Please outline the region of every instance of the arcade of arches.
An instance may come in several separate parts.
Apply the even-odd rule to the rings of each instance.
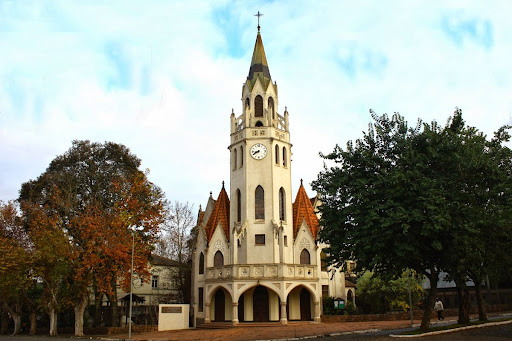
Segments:
[[[314,293],[310,292],[305,286],[300,285],[291,290],[287,295],[283,305],[280,295],[273,290],[262,285],[257,285],[246,290],[240,295],[236,302],[233,302],[232,296],[225,288],[221,286],[216,289],[212,295],[210,304],[205,304],[208,306],[206,310],[210,320],[216,322],[232,321],[245,322],[259,322],[282,321],[284,314],[287,321],[299,320],[304,321],[312,321],[312,316],[314,316]]]

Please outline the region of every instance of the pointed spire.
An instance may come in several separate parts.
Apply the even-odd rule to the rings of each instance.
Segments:
[[[253,85],[256,78],[260,78],[261,82],[262,81],[266,80],[270,82],[271,78],[267,61],[265,53],[261,36],[259,30],[259,24],[258,26],[258,31],[252,58],[248,79]]]
[[[311,202],[303,186],[302,178],[301,183],[296,198],[293,204],[293,228],[294,238],[296,237],[299,230],[301,226],[303,221],[305,221],[313,236],[316,239],[319,226],[319,222]]]
[[[207,240],[210,241],[213,234],[215,230],[219,224],[223,230],[226,237],[229,241],[229,225],[230,203],[229,198],[227,194],[223,185],[215,204],[206,224],[205,229],[207,236]]]

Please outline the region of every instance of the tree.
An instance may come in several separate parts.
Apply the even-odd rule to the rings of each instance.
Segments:
[[[388,311],[404,311],[410,309],[408,297],[409,286],[410,284],[411,296],[413,304],[413,310],[421,299],[423,292],[421,285],[422,276],[416,276],[415,274],[409,275],[409,271],[405,271],[400,277],[392,278],[388,278],[377,275],[370,271],[366,271],[357,281],[357,307],[365,313],[385,313]]]
[[[175,260],[179,263],[177,271],[173,274],[173,280],[177,285],[180,297],[177,297],[177,301],[183,303],[189,303],[190,299],[191,276],[190,272],[190,268],[192,245],[191,229],[194,223],[194,217],[192,211],[194,206],[187,203],[183,203],[176,201],[169,205],[169,214],[163,227],[161,236],[157,245],[157,253],[162,256]]]
[[[141,161],[124,146],[110,142],[102,144],[85,141],[73,141],[72,147],[64,154],[55,158],[44,173],[35,180],[23,184],[19,199],[25,216],[27,228],[37,231],[36,226],[43,231],[48,230],[61,233],[68,244],[68,257],[70,273],[66,277],[67,290],[74,295],[73,304],[75,312],[75,335],[79,336],[83,335],[83,314],[89,294],[88,290],[92,287],[96,290],[96,298],[105,293],[112,304],[113,324],[117,326],[117,297],[116,290],[118,279],[124,288],[129,287],[130,276],[132,233],[135,241],[135,254],[134,269],[140,277],[148,278],[147,264],[157,233],[165,215],[165,203],[162,191],[147,179],[147,173],[139,170]],[[39,212],[40,216],[51,218],[44,221],[34,222],[35,212]]]
[[[468,244],[462,242],[461,236],[477,226],[471,223],[468,212],[477,205],[478,193],[470,189],[480,188],[485,181],[485,174],[480,173],[482,164],[496,171],[496,162],[492,164],[487,163],[486,148],[478,152],[478,148],[485,139],[476,129],[465,126],[461,112],[458,108],[445,127],[440,127],[435,121],[429,124],[418,123],[415,128],[409,128],[403,118],[397,113],[390,119],[387,115],[377,116],[372,112],[373,122],[365,134],[353,144],[350,140],[345,151],[337,145],[332,153],[320,156],[338,165],[329,168],[325,166],[312,187],[321,194],[323,204],[320,208],[322,229],[320,233],[321,240],[329,245],[327,251],[331,256],[331,263],[341,264],[348,259],[355,259],[359,268],[369,269],[382,274],[399,275],[404,269],[409,268],[428,277],[431,289],[428,295],[421,329],[428,329],[435,298],[440,270],[446,270],[458,280],[468,273],[460,265],[462,252],[468,250]],[[504,214],[488,205],[477,208],[480,213],[484,211],[498,220],[506,218]],[[469,183],[469,177],[460,174],[472,174],[475,178]],[[466,162],[470,155],[479,161]]]
[[[0,200],[0,279],[0,303],[5,310],[7,310],[14,321],[14,331],[13,336],[19,334],[21,330],[21,323],[22,309],[28,297],[28,292],[33,284],[33,280],[31,274],[31,265],[32,259],[29,250],[28,238],[22,227],[21,220],[18,214],[18,209],[14,202],[5,203]]]

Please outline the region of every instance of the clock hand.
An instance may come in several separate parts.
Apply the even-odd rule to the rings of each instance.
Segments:
[[[260,152],[260,150],[256,150],[253,154],[254,155]]]

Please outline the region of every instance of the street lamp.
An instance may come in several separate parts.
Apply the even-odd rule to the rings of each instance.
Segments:
[[[132,245],[131,264],[131,268],[130,289],[129,318],[129,324],[128,339],[132,340],[131,339],[131,335],[132,317],[132,310],[133,290],[133,280],[134,260],[134,238],[135,232],[132,228]]]

